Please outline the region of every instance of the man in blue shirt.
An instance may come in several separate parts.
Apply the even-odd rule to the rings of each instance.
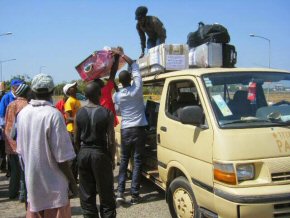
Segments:
[[[16,97],[15,94],[14,94],[19,85],[20,85],[24,82],[21,80],[17,79],[13,79],[11,82],[11,91],[10,91],[3,96],[0,103],[0,159],[2,159],[1,168],[2,172],[6,170],[6,158],[5,151],[4,136],[4,132],[5,118],[6,110],[10,102],[14,101]],[[9,174],[8,172],[7,177]]]
[[[2,130],[0,127],[0,172],[2,173],[6,172],[6,162],[5,145],[4,138],[2,138]],[[0,85],[0,103],[2,98],[5,94],[5,87],[4,82],[1,82]]]
[[[142,159],[145,147],[145,126],[147,126],[147,121],[145,115],[145,110],[143,98],[142,80],[138,65],[120,51],[120,57],[126,61],[132,69],[132,74],[133,82],[131,86],[131,75],[127,70],[120,72],[119,76],[119,80],[123,87],[115,96],[115,103],[120,112],[122,117],[121,128],[121,161],[119,171],[119,175],[117,201],[124,201],[125,182],[126,182],[128,164],[132,151],[134,151],[134,165],[131,186],[131,203],[134,204],[138,203],[140,198],[139,196],[141,172]]]
[[[11,82],[11,91],[5,94],[1,100],[0,105],[0,125],[3,126],[5,124],[4,121],[6,110],[6,109],[10,102],[14,101],[16,97],[15,94],[14,94],[19,85],[20,85],[24,82],[18,79],[13,79]]]

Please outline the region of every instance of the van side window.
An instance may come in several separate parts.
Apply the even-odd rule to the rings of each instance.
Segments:
[[[179,110],[187,106],[197,105],[201,107],[198,94],[195,86],[192,80],[181,80],[179,81],[174,81],[169,84],[166,103],[166,113],[169,118],[179,121],[178,114],[178,110]]]
[[[153,84],[149,83],[150,84],[143,84],[143,94],[145,102],[145,114],[148,124],[147,128],[146,129],[150,132],[156,133],[157,124],[160,101],[161,94],[164,86],[164,81],[156,82],[156,80]]]

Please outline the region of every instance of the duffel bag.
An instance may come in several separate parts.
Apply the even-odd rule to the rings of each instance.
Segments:
[[[189,47],[190,48],[196,47],[202,44],[202,41],[199,31],[194,31],[196,32],[190,32],[187,37],[187,44]]]
[[[208,42],[221,43],[229,43],[230,41],[230,36],[227,30],[223,25],[217,24],[210,25],[206,25],[202,22],[199,22],[199,26],[197,31],[194,32],[190,32],[187,37],[187,43],[190,49],[191,48],[196,47],[200,45]]]
[[[208,25],[204,25],[202,22],[199,28],[199,29],[201,37],[204,43],[208,42],[223,43],[229,43],[230,41],[230,37],[228,32],[226,28],[223,26],[219,24]]]

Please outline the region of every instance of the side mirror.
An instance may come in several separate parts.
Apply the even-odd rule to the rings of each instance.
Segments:
[[[181,123],[186,124],[190,124],[199,126],[199,125],[203,124],[204,116],[204,114],[200,106],[187,106],[177,111],[179,120],[180,118]]]

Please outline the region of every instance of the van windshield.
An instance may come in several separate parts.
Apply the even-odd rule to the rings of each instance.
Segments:
[[[204,83],[216,118],[221,128],[252,128],[268,126],[277,126],[290,125],[290,73],[268,72],[234,72],[232,73],[223,73],[207,74],[202,77]]]

